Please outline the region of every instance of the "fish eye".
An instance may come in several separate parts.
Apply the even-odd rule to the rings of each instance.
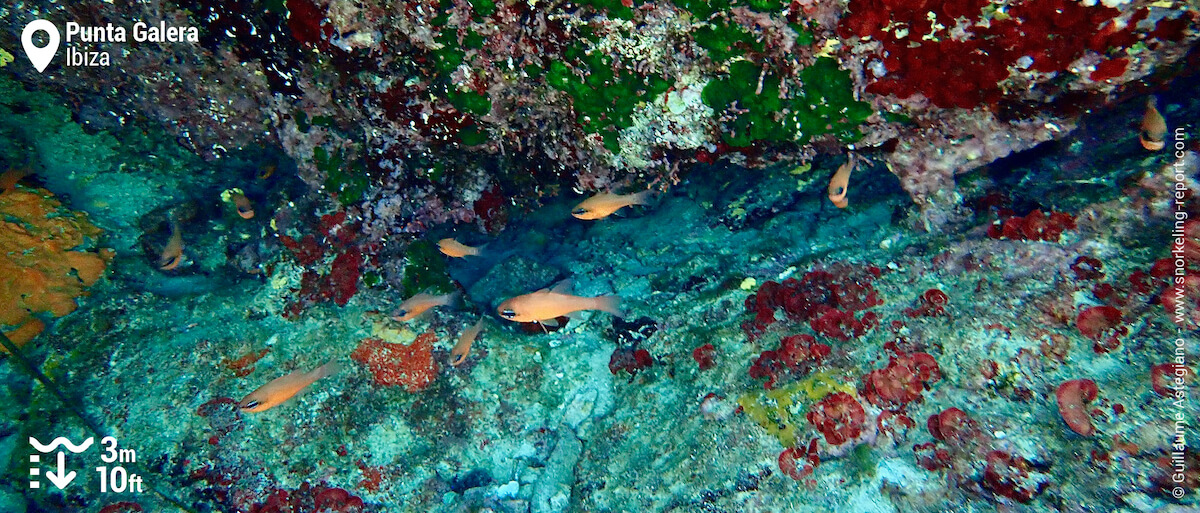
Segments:
[[[405,317],[407,314],[407,310],[401,309],[397,311],[396,311],[394,315],[396,317]]]
[[[452,365],[457,365],[461,363],[465,358],[465,356],[463,355],[455,355],[452,361]]]
[[[845,191],[844,187],[838,187],[833,191],[833,195],[840,195]]]
[[[256,400],[253,400],[241,405],[241,409],[251,409],[255,408],[260,405],[260,402]]]
[[[506,318],[511,318],[515,317],[516,314],[514,310],[510,309],[506,309],[501,312],[501,315]]]

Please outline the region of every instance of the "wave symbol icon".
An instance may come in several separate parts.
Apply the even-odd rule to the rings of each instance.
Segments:
[[[78,445],[73,444],[70,440],[64,437],[56,437],[49,445],[43,444],[35,438],[31,436],[29,439],[29,444],[41,453],[47,453],[55,450],[60,446],[64,447],[71,452],[76,454],[81,453],[89,448],[94,443],[94,437],[89,437],[82,443]]]

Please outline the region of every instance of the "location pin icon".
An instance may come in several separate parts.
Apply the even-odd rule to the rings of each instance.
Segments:
[[[42,19],[31,22],[25,26],[22,35],[22,44],[29,60],[40,73],[50,64],[56,54],[60,41],[60,35],[58,30],[52,22]],[[33,35],[39,31],[45,31],[48,36],[48,45],[38,48],[33,41]]]

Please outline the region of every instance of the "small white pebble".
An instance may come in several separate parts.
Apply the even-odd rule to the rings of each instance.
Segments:
[[[1006,437],[1006,433],[1002,431],[996,430],[993,434],[994,437],[998,439],[1003,439]]]

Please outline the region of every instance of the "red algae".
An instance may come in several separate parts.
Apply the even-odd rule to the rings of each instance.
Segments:
[[[1086,6],[1079,2],[1062,0],[1017,3],[1011,6],[1003,18],[985,16],[984,9],[988,2],[981,0],[935,3],[894,0],[851,0],[848,14],[841,19],[839,34],[844,38],[871,37],[882,43],[880,58],[887,73],[875,75],[866,91],[906,98],[920,94],[939,107],[971,108],[998,104],[1007,94],[1001,83],[1010,77],[1010,67],[1048,73],[1067,73],[1069,64],[1089,51],[1105,54],[1110,48],[1124,48],[1137,42],[1138,37],[1133,28],[1150,13],[1145,9],[1137,10],[1129,21],[1118,23],[1119,10],[1102,6]],[[1092,81],[1110,80],[1125,74],[1129,58],[1118,57],[1101,62],[1089,76]],[[955,25],[965,19],[966,34],[953,37],[942,30]],[[1076,34],[1092,34],[1085,38]]]
[[[1069,267],[1077,279],[1082,280],[1098,280],[1104,278],[1103,265],[1099,259],[1093,257],[1080,255]]]
[[[1102,81],[1110,80],[1124,74],[1128,67],[1129,59],[1123,57],[1109,60],[1096,65],[1094,70],[1089,75],[1089,79],[1097,82]]]
[[[431,354],[436,335],[429,331],[418,336],[412,344],[408,345],[387,343],[379,339],[370,338],[362,340],[351,355],[352,359],[366,365],[377,384],[385,386],[402,386],[409,392],[416,392],[424,389],[437,378],[438,366]]]
[[[920,298],[917,306],[904,309],[904,314],[911,318],[922,317],[932,317],[943,316],[947,314],[945,307],[949,303],[949,298],[947,294],[939,289],[927,289]]]
[[[781,452],[777,459],[777,465],[783,474],[795,480],[799,481],[812,474],[820,462],[817,447],[818,439],[812,439],[806,448],[798,447],[790,447]],[[801,461],[805,463],[800,467]]]
[[[829,355],[831,348],[827,345],[818,343],[811,335],[802,334],[785,337],[780,341],[780,346],[775,350],[767,350],[762,352],[748,370],[749,376],[755,379],[768,378],[763,387],[769,389],[774,388],[779,378],[786,373],[797,376],[805,374],[821,363],[823,359]]]
[[[715,366],[714,358],[716,351],[714,346],[710,343],[707,343],[692,350],[692,356],[701,371],[708,370]]]
[[[1193,373],[1188,366],[1176,363],[1165,363],[1156,365],[1151,368],[1151,383],[1153,391],[1161,397],[1172,397],[1177,395],[1178,391],[1186,391],[1186,387],[1191,384]]]
[[[1076,228],[1075,217],[1069,214],[1058,212],[1043,213],[1039,208],[1024,216],[1011,216],[1000,219],[991,225],[986,232],[988,236],[995,239],[1026,240],[1053,242],[1058,242],[1065,231]]]
[[[806,419],[820,432],[824,435],[827,443],[835,446],[847,443],[861,435],[865,420],[865,411],[860,403],[852,396],[844,392],[835,392],[828,395],[815,404],[806,415]]]
[[[100,509],[98,513],[135,513],[145,511],[139,503],[127,501],[123,501],[107,505]]]
[[[222,359],[222,365],[228,369],[233,371],[235,376],[240,377],[244,377],[254,372],[255,368],[255,363],[268,353],[270,350],[265,348],[259,351],[250,351],[235,359],[231,360],[227,358]]]
[[[1047,484],[1046,480],[1035,474],[1032,463],[1024,458],[1004,451],[994,450],[987,453],[982,485],[987,489],[997,494],[1022,503],[1028,503],[1041,493]]]
[[[1096,353],[1104,353],[1116,349],[1120,343],[1120,338],[1128,334],[1128,328],[1122,324],[1122,315],[1121,311],[1113,307],[1105,305],[1086,308],[1079,313],[1075,323],[1081,334],[1095,342],[1094,349]]]
[[[1071,430],[1083,436],[1090,436],[1096,433],[1086,406],[1097,397],[1098,388],[1093,380],[1085,379],[1077,379],[1064,382],[1058,387],[1055,393],[1060,414]]]
[[[623,370],[628,373],[632,377],[642,370],[651,367],[655,361],[646,349],[642,349],[630,347],[619,347],[613,351],[610,357],[610,361],[608,365],[610,372],[614,375]]]
[[[915,353],[911,354],[899,354],[890,358],[886,368],[873,370],[862,378],[862,396],[875,406],[890,409],[902,409],[909,403],[920,401],[922,392],[931,385],[941,379],[940,369],[932,356],[925,353]]]
[[[882,304],[871,282],[882,274],[879,268],[871,266],[861,270],[844,266],[833,266],[827,269],[808,271],[801,279],[789,278],[781,282],[768,281],[761,286],[756,293],[748,297],[744,304],[747,311],[755,315],[754,320],[743,324],[743,329],[751,340],[776,321],[776,310],[781,310],[789,320],[796,322],[809,322],[814,330],[835,338],[848,340],[850,336],[857,336],[874,327],[877,317],[873,314],[857,318],[854,313]]]
[[[951,407],[944,410],[938,414],[932,415],[927,419],[927,429],[934,438],[953,446],[965,446],[979,435],[977,423],[964,411],[955,407]]]

